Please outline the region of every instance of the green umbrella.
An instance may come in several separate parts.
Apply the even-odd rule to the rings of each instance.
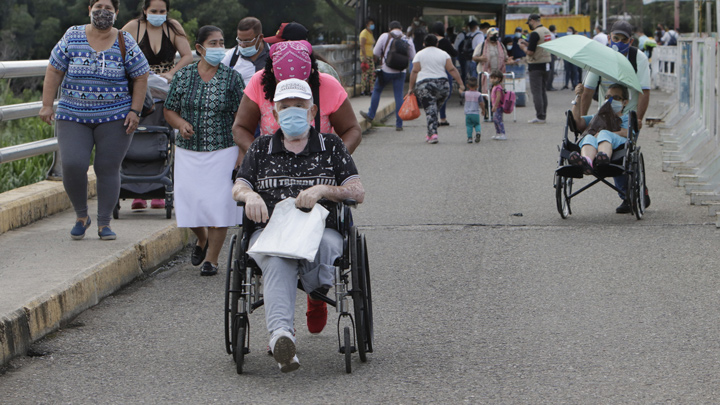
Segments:
[[[642,92],[642,88],[633,67],[624,55],[612,49],[582,35],[567,35],[560,38],[538,45],[551,53],[571,63],[596,74],[613,82],[618,83]]]

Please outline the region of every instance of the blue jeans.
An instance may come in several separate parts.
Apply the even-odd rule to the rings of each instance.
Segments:
[[[440,119],[445,120],[446,118],[446,106],[452,94],[453,85],[453,81],[452,77],[448,72],[447,75],[449,84],[450,92],[450,93],[448,97],[442,105],[439,110],[439,113]]]
[[[392,82],[393,89],[396,107],[395,111],[396,119],[396,127],[402,128],[403,122],[399,117],[398,112],[402,105],[403,101],[403,96],[405,77],[406,73],[404,71],[399,73],[389,73],[382,71],[382,74],[376,79],[371,99],[370,107],[367,115],[372,119],[374,119],[376,114],[380,99],[381,94],[385,86],[388,82]]]
[[[478,76],[477,67],[477,63],[471,60],[466,62],[466,75],[469,77],[473,77],[477,78]]]

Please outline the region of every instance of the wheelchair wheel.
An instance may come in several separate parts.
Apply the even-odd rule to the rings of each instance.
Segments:
[[[571,178],[556,175],[555,184],[556,198],[556,202],[558,211],[563,219],[565,219],[571,214],[570,201],[569,197],[572,193],[572,178]]]
[[[362,239],[356,227],[352,226],[350,232],[351,277],[352,283],[352,288],[351,293],[353,302],[354,312],[355,329],[359,356],[362,362],[366,362],[367,322],[367,317],[366,276],[364,263],[365,261]]]
[[[633,189],[631,203],[633,211],[638,221],[643,218],[645,207],[645,174],[644,159],[642,153],[638,153],[637,159],[634,165],[633,172],[631,176],[629,187]]]
[[[351,360],[351,338],[350,329],[347,325],[344,328],[344,347],[343,352],[344,350],[345,367],[346,373],[352,373]]]
[[[245,354],[249,351],[246,344],[248,335],[248,323],[246,317],[242,315],[237,315],[234,317],[233,336],[233,354],[236,367],[236,371],[239,375],[243,373],[244,360]]]
[[[231,336],[232,331],[231,328],[237,305],[235,302],[235,312],[231,307],[230,300],[231,302],[231,281],[235,273],[234,252],[236,248],[237,235],[232,235],[229,246],[227,270],[225,285],[225,317],[224,321],[225,331],[225,346],[228,354],[233,354],[233,343]]]
[[[113,209],[112,216],[113,214],[113,219],[117,219],[119,218],[120,202],[118,201],[116,205]]]
[[[365,322],[364,324],[366,332],[366,336],[365,343],[367,347],[366,352],[373,352],[373,348],[372,343],[374,339],[374,329],[372,305],[371,283],[370,276],[368,254],[365,235],[361,235],[362,245],[362,255],[364,258],[363,265],[364,263],[365,301]]]

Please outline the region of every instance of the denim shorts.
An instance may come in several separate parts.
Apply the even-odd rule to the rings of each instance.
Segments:
[[[599,143],[606,142],[610,142],[613,150],[625,144],[628,139],[615,133],[611,132],[607,130],[601,130],[596,136],[590,135],[586,135],[581,141],[579,146],[582,147],[586,145],[590,145],[597,149]]]

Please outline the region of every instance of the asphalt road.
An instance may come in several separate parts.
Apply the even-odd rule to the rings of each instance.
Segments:
[[[338,354],[334,312],[321,335],[311,336],[306,330],[304,296],[299,296],[296,314],[301,369],[284,376],[264,350],[267,340],[262,309],[251,315],[251,353],[246,358],[245,375],[236,375],[231,357],[225,353],[222,321],[224,275],[205,279],[189,262],[189,248],[153,275],[137,282],[77,317],[69,326],[32,347],[34,356],[16,359],[0,378],[0,403],[460,403],[711,403],[720,401],[720,345],[717,229],[704,208],[693,206],[667,173],[662,173],[657,129],[645,128],[640,136],[652,201],[643,220],[613,213],[620,201],[613,191],[600,184],[573,200],[573,215],[563,221],[556,210],[552,182],[570,91],[548,93],[551,104],[548,123],[537,127],[524,123],[533,116],[532,102],[519,110],[517,124],[506,114],[507,142],[492,141],[493,123],[484,123],[481,144],[465,144],[464,116],[455,96],[450,104],[449,119],[453,125],[441,128],[439,145],[424,143],[424,118],[407,123],[404,132],[395,132],[393,127],[376,129],[366,135],[355,155],[367,192],[366,201],[353,215],[369,241],[375,312],[375,349],[366,364],[353,357],[353,374],[345,374],[342,355]],[[658,115],[664,95],[654,92],[650,115]]]

